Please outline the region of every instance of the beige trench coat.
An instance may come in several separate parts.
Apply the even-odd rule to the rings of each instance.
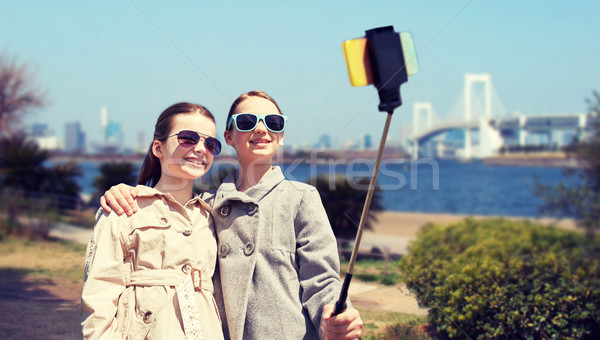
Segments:
[[[214,232],[208,223],[208,206],[198,197],[193,198],[184,207],[175,201],[170,194],[163,194],[154,189],[142,186],[136,200],[140,210],[131,217],[107,214],[100,208],[94,230],[87,249],[84,283],[80,315],[84,339],[186,339],[186,330],[192,329],[187,318],[182,317],[182,306],[194,305],[193,315],[205,339],[222,339],[221,321],[215,305],[212,282],[216,261],[216,242]],[[187,290],[187,300],[183,300],[183,287],[192,288]],[[191,267],[196,278],[192,281]]]

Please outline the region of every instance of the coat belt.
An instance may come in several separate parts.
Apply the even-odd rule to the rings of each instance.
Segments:
[[[183,282],[190,277],[190,273],[186,274],[178,269],[144,269],[137,271],[131,271],[128,264],[126,264],[125,277],[125,282],[126,286],[178,286]],[[198,282],[194,281],[194,288],[206,290],[212,293],[214,290],[212,280],[207,280],[203,278]]]

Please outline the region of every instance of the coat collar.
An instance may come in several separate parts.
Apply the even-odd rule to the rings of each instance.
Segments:
[[[223,182],[219,187],[214,197],[214,202],[213,209],[219,209],[222,204],[229,200],[238,200],[247,203],[254,203],[256,204],[280,183],[285,179],[280,167],[278,166],[273,166],[272,170],[263,177],[259,183],[251,187],[244,192],[237,191],[236,182],[238,174],[237,170],[231,171],[226,177]]]
[[[164,193],[154,188],[149,187],[142,185],[138,185],[137,188],[139,189],[137,197],[141,197],[148,198],[156,196],[162,198],[168,199],[169,201],[176,202],[172,195],[169,193]],[[186,203],[201,207],[204,210],[210,212],[211,210],[210,206],[205,202],[201,198],[201,197],[194,193],[192,199]]]

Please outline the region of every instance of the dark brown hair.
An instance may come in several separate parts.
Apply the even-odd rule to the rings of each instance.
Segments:
[[[238,105],[245,100],[251,97],[259,97],[268,100],[273,103],[276,107],[279,113],[282,114],[282,113],[278,105],[274,99],[264,92],[260,91],[250,91],[240,95],[232,104],[229,111],[226,122],[225,121],[226,130],[231,130],[233,123],[229,128],[227,125],[231,117],[234,113]]]
[[[159,159],[153,154],[152,147],[154,140],[165,141],[171,131],[173,118],[177,115],[182,114],[190,114],[197,113],[208,118],[213,122],[215,122],[214,116],[202,105],[185,102],[180,102],[170,106],[161,113],[156,123],[152,143],[151,143],[147,154],[144,160],[138,177],[137,184],[140,184],[153,187],[157,184],[161,176],[161,167]]]

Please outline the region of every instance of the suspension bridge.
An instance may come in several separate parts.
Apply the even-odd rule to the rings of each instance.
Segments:
[[[477,74],[467,73],[465,76],[464,95],[459,101],[458,109],[443,119],[435,114],[432,103],[426,102],[415,102],[413,108],[413,118],[412,135],[409,139],[412,157],[416,159],[421,157],[469,159],[490,157],[498,154],[502,150],[523,150],[532,145],[540,146],[544,149],[550,150],[567,145],[575,138],[579,138],[593,124],[584,113],[567,113],[535,115],[518,113],[508,115],[493,87],[490,74]]]

